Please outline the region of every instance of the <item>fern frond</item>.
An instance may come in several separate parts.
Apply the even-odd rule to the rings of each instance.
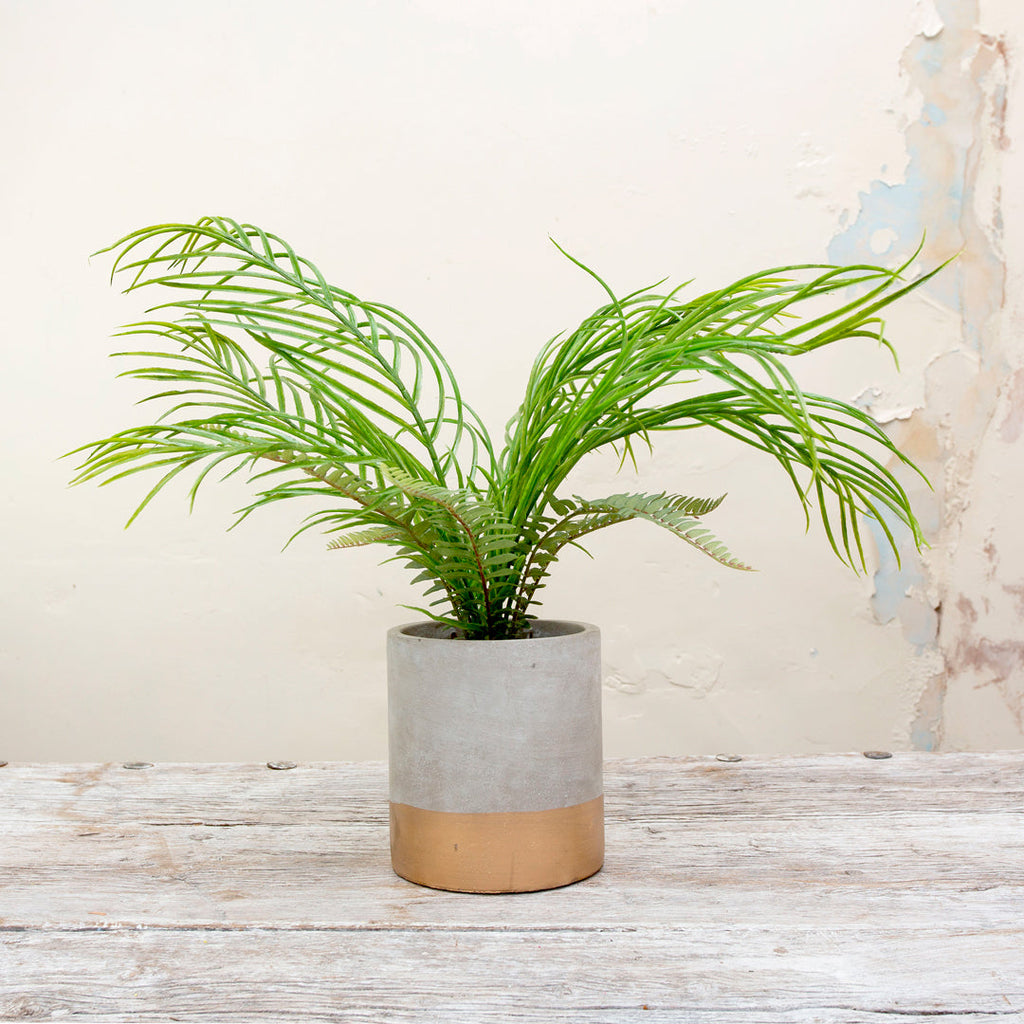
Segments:
[[[331,539],[327,545],[327,550],[340,550],[369,545],[370,544],[398,539],[403,535],[392,529],[378,527],[349,533]]]
[[[549,525],[537,538],[526,559],[517,596],[517,611],[524,615],[549,572],[549,567],[565,546],[577,545],[581,538],[598,530],[634,519],[646,520],[669,531],[720,563],[731,568],[751,571],[751,567],[733,557],[725,546],[704,525],[700,518],[719,506],[726,497],[704,498],[665,494],[619,494],[600,499],[585,499],[575,495],[571,500],[560,499],[549,503],[561,518]]]
[[[721,542],[704,525],[699,518],[720,505],[726,495],[713,499],[704,499],[670,495],[621,494],[595,501],[576,498],[584,512],[594,516],[596,523],[587,533],[612,523],[634,519],[646,520],[669,531],[727,567],[752,572],[752,567],[735,558]],[[607,517],[609,521],[605,523],[601,517]]]
[[[520,547],[515,529],[492,504],[474,492],[452,490],[413,477],[402,469],[384,466],[385,474],[403,494],[412,499],[420,514],[433,528],[429,555],[418,559],[419,564],[425,565],[468,605],[478,602],[487,630],[493,633],[504,628],[507,618],[509,601],[519,574],[516,562]]]

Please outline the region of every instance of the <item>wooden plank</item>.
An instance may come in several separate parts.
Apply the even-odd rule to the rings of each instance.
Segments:
[[[935,918],[968,926],[982,919],[992,926],[1016,924],[1024,891],[1020,815],[989,814],[965,824],[922,812],[903,821],[869,826],[850,820],[795,829],[787,823],[765,824],[750,836],[722,823],[697,830],[684,823],[661,823],[655,833],[642,824],[609,823],[605,870],[584,884],[548,893],[478,899],[415,887],[392,874],[387,857],[387,835],[384,826],[288,827],[115,826],[79,832],[60,826],[6,827],[0,853],[0,925],[46,928],[90,927],[99,924],[174,926],[235,924],[240,926],[285,927],[294,921],[336,926],[384,923],[403,926],[506,922],[527,926],[536,922],[628,925],[632,922],[686,924],[768,923],[782,915],[795,916],[815,926],[863,918],[881,910],[902,915],[906,927],[925,927]]]
[[[972,810],[980,799],[982,808],[1010,808],[1024,796],[1024,756],[1012,753],[950,754],[898,753],[886,761],[871,761],[858,754],[748,759],[733,765],[707,758],[660,758],[607,762],[605,774],[607,817],[634,820],[666,816],[736,815],[777,816],[866,814],[902,810],[921,801],[938,810]],[[301,824],[316,821],[387,822],[386,768],[379,764],[308,763],[290,771],[275,772],[253,764],[158,764],[145,771],[128,771],[117,765],[46,765],[12,764],[0,770],[0,821],[32,820],[118,823],[122,821]]]
[[[288,771],[273,771],[255,764],[184,764],[162,763],[145,770],[127,770],[117,764],[91,765],[14,764],[0,770],[0,821],[33,820],[112,824],[124,822],[178,823],[191,822],[232,825],[265,823],[300,824],[313,820],[387,824],[386,768],[383,764],[360,765],[311,763]]]
[[[621,1021],[776,1022],[911,1020],[1024,1020],[1024,754],[899,755],[871,762],[858,755],[753,759],[730,765],[703,758],[615,762],[607,770],[609,856],[599,876],[561,891],[510,896],[471,896],[420,889],[395,877],[388,867],[384,766],[317,764],[277,773],[256,765],[159,765],[141,772],[109,766],[10,765],[0,771],[0,1019],[169,1020]]]
[[[696,1020],[736,1022],[890,1020],[947,1018],[1021,1020],[1024,988],[1007,966],[1020,954],[1019,940],[1002,933],[916,932],[877,927],[856,935],[778,926],[769,929],[734,928],[713,933],[691,928],[583,929],[550,931],[485,929],[260,931],[156,930],[8,936],[5,954],[8,978],[0,989],[0,1014],[38,1019],[229,1021],[281,1020],[511,1022]]]

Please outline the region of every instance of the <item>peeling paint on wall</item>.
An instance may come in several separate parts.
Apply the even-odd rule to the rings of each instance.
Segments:
[[[902,564],[883,554],[874,578],[873,613],[879,624],[899,619],[905,638],[929,670],[923,674],[910,734],[913,747],[930,750],[942,747],[947,739],[946,698],[950,683],[972,673],[978,686],[994,686],[1024,733],[1024,643],[985,635],[986,619],[963,592],[973,560],[963,535],[978,485],[978,455],[993,429],[997,407],[1005,407],[998,429],[1003,443],[1016,442],[1024,426],[1024,371],[1013,373],[1001,348],[996,320],[1005,298],[1006,267],[1002,249],[1002,199],[994,155],[1010,147],[1006,132],[1008,53],[1004,41],[980,32],[978,3],[944,0],[932,11],[922,9],[922,28],[904,52],[902,67],[921,112],[904,126],[908,161],[902,182],[875,181],[861,194],[858,214],[831,243],[828,256],[835,262],[870,261],[883,254],[891,266],[909,259],[924,237],[919,263],[928,267],[958,251],[957,261],[926,286],[929,294],[960,318],[960,342],[927,365],[923,407],[882,419],[898,444],[926,470],[936,490],[915,492],[915,504],[929,529],[933,551],[919,557],[904,536]],[[866,408],[892,406],[879,389],[861,398]],[[1019,597],[1014,585],[1004,585],[1001,594]]]

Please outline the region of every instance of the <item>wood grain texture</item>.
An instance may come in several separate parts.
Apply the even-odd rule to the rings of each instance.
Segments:
[[[894,1021],[1024,1021],[1024,753],[901,755],[879,762],[857,755],[755,759],[727,765],[708,758],[615,761],[606,768],[607,853],[604,871],[579,885],[544,893],[480,897],[418,888],[392,874],[388,859],[386,777],[381,765],[307,764],[280,773],[255,765],[157,765],[141,772],[110,766],[8,765],[0,774],[0,1019],[111,1021],[382,1021],[795,1024]]]

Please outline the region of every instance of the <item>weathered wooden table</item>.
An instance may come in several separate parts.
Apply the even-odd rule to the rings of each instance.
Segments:
[[[1024,754],[901,754],[873,761],[859,754],[719,761],[711,757],[610,762],[607,772],[608,854],[604,871],[586,882],[553,892],[509,896],[472,896],[421,889],[392,875],[388,861],[385,769],[380,765],[302,764],[288,771],[253,765],[159,764],[151,767],[7,765],[0,772],[0,1019],[103,1021],[585,1022],[713,1024],[912,1021],[1024,1021]]]

